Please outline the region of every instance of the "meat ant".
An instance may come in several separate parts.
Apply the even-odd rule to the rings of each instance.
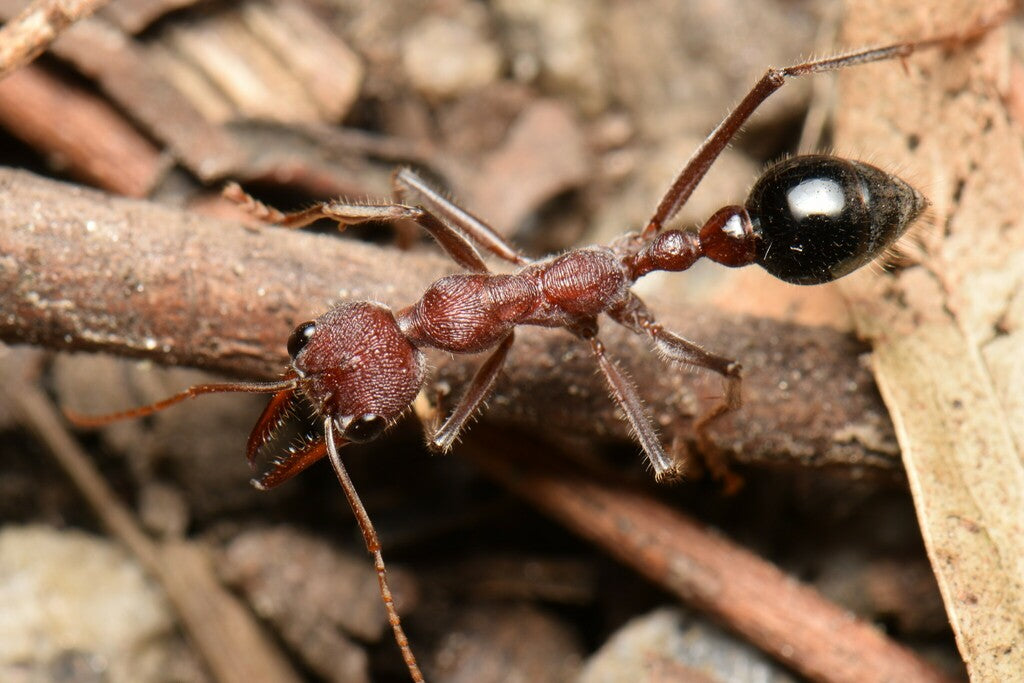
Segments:
[[[609,356],[597,333],[601,313],[634,333],[647,336],[665,360],[709,370],[723,377],[726,392],[720,403],[694,422],[698,435],[716,418],[739,407],[741,366],[663,328],[630,287],[641,277],[655,271],[684,271],[703,257],[732,268],[756,264],[781,280],[805,286],[833,281],[874,260],[900,238],[928,204],[924,197],[904,181],[870,164],[827,155],[795,156],[772,166],[756,181],[743,206],[730,205],[717,210],[696,233],[664,228],[685,204],[713,162],[756,109],[790,78],[872,62],[905,58],[922,48],[960,44],[976,39],[1002,20],[1002,16],[981,22],[968,31],[863,50],[768,71],[704,141],[672,183],[643,230],[626,234],[607,245],[576,249],[536,261],[526,258],[480,219],[443,196],[412,170],[402,169],[393,176],[394,202],[380,205],[325,202],[302,211],[283,214],[249,197],[235,184],[224,193],[267,221],[295,229],[325,217],[343,227],[368,222],[416,221],[466,273],[444,276],[429,286],[418,302],[397,311],[372,301],[343,302],[315,320],[298,325],[286,342],[291,365],[279,381],[200,384],[150,405],[100,416],[69,415],[79,426],[92,427],[151,414],[198,395],[223,392],[274,393],[249,436],[245,452],[250,465],[281,428],[290,410],[304,400],[322,421],[322,432],[275,458],[267,471],[252,481],[261,491],[277,487],[326,455],[332,465],[374,561],[380,592],[395,637],[413,681],[424,681],[394,605],[377,534],[338,453],[342,446],[376,439],[408,409],[426,381],[424,346],[458,354],[493,350],[474,375],[451,415],[427,437],[433,450],[447,451],[492,389],[511,348],[518,324],[565,329],[590,346],[614,399],[629,422],[658,481],[678,475],[678,464],[667,455],[632,383]],[[517,268],[509,274],[491,273],[477,247]]]

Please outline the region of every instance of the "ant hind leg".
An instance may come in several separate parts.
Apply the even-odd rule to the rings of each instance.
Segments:
[[[673,218],[687,201],[715,160],[761,104],[784,85],[788,79],[798,78],[809,74],[834,71],[862,64],[897,59],[904,59],[923,49],[961,44],[977,39],[1012,16],[1016,3],[1010,3],[1007,7],[967,28],[922,39],[897,42],[878,47],[856,50],[830,57],[808,61],[783,68],[770,68],[712,132],[690,158],[666,192],[641,234],[642,240],[651,240]]]
[[[669,361],[709,370],[721,376],[724,381],[724,394],[721,399],[694,420],[693,427],[695,441],[700,454],[712,476],[723,484],[727,493],[735,492],[742,484],[740,477],[732,472],[728,464],[726,454],[714,441],[709,432],[710,426],[721,417],[738,409],[741,405],[741,384],[742,366],[734,360],[712,353],[666,329],[656,321],[639,297],[631,294],[624,304],[608,312],[611,318],[631,331],[650,337],[659,353]]]

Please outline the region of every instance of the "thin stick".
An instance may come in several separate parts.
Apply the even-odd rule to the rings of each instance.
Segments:
[[[462,450],[489,475],[650,580],[722,622],[766,652],[812,680],[839,683],[862,683],[866,681],[948,682],[949,678],[907,649],[889,639],[874,626],[854,616],[768,562],[645,493],[588,468],[576,457],[570,469],[567,456],[559,457],[550,445],[509,438],[482,427],[470,433]]]
[[[56,37],[76,21],[90,15],[110,0],[35,0],[15,18],[0,28],[0,79],[30,62],[43,52]]]
[[[0,82],[0,126],[45,157],[61,159],[61,165],[68,175],[116,194],[139,197],[148,195],[166,171],[169,159],[115,107],[94,90],[40,66],[28,65]]]

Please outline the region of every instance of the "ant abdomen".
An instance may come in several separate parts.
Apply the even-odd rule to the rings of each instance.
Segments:
[[[901,179],[866,163],[824,155],[809,155],[789,158],[768,169],[756,182],[745,203],[757,238],[756,262],[775,277],[791,283],[808,285],[829,282],[848,274],[876,258],[899,238],[928,204],[924,197]]]

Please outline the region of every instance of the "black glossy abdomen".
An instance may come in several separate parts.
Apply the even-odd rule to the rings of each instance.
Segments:
[[[756,183],[746,202],[758,239],[757,262],[775,277],[796,284],[818,284],[838,279],[876,258],[898,239],[926,205],[925,199],[904,181],[869,164],[825,155],[809,155],[790,158],[769,169]]]

